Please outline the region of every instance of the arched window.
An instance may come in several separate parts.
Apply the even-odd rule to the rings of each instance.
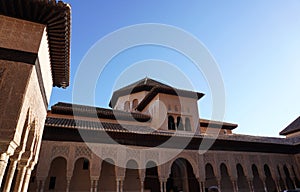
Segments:
[[[175,125],[174,118],[171,116],[169,116],[168,119],[168,129],[171,130],[175,130]]]
[[[190,120],[187,116],[185,119],[185,130],[187,131],[191,131],[191,125]]]
[[[182,119],[179,115],[179,117],[177,117],[177,129],[180,130],[184,130],[183,123],[182,124]]]
[[[132,102],[132,109],[134,110],[138,105],[138,99],[134,99]]]
[[[125,111],[129,111],[130,109],[130,105],[129,101],[126,101],[124,104],[124,109]]]

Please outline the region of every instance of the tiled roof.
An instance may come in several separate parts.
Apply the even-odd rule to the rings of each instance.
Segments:
[[[150,91],[139,104],[136,108],[138,111],[142,111],[151,101],[158,93],[162,93],[172,95],[183,97],[187,97],[197,99],[197,100],[204,96],[204,94],[195,92],[178,89],[171,88],[157,87],[153,87]]]
[[[74,115],[78,116],[93,117],[122,120],[133,121],[146,122],[150,120],[151,120],[151,116],[137,112],[128,112],[117,110],[108,109],[102,108],[83,105],[72,104],[68,103],[59,102],[51,107],[51,113],[56,114]]]
[[[139,104],[137,107],[137,111],[142,111],[153,98],[159,93],[163,93],[172,95],[176,95],[185,97],[189,97],[197,99],[199,99],[205,95],[202,93],[179,89],[174,88],[170,86],[149,78],[145,78],[143,79],[138,81],[122,88],[114,92],[112,96],[111,100],[109,104],[110,107],[114,107],[116,103],[118,98],[121,96],[127,95],[138,92],[145,91],[149,92],[145,97]]]
[[[145,126],[128,125],[124,124],[120,125],[120,124],[104,122],[96,121],[78,120],[63,118],[59,118],[47,117],[45,122],[45,126],[52,127],[74,128],[79,129],[80,129],[101,130],[119,132],[124,132],[141,133],[145,134],[146,133],[150,133],[154,131],[152,128]]]
[[[296,132],[300,132],[300,116],[296,119],[283,130],[280,133],[280,135],[286,135],[291,134]]]
[[[294,140],[282,138],[262,137],[243,135],[220,135],[216,138],[209,135],[195,135],[191,133],[176,133],[168,131],[155,130],[147,126],[128,125],[105,122],[69,119],[65,118],[59,118],[47,117],[45,124],[45,128],[43,136],[43,140],[53,141],[76,142],[108,143],[112,142],[104,138],[104,131],[108,134],[113,141],[123,145],[128,145],[152,147],[161,146],[159,147],[174,148],[183,147],[181,143],[184,142],[188,142],[185,148],[192,150],[199,150],[200,145],[204,139],[207,141],[211,140],[213,144],[209,150],[234,151],[263,152],[270,153],[277,153],[292,154],[299,153],[299,142],[300,138]],[[170,142],[165,142],[171,139]],[[84,138],[81,137],[83,133]]]
[[[238,125],[236,124],[229,123],[225,122],[215,121],[206,119],[202,119],[201,117],[200,122],[200,126],[203,127],[207,127],[209,126],[211,128],[219,128],[232,130],[238,127]]]
[[[172,88],[171,86],[164,84],[160,82],[147,77],[145,78],[140,80],[124,87],[120,89],[116,90],[118,91],[131,90],[135,89],[139,87],[146,86],[144,87],[148,86],[150,88],[149,91],[152,87],[156,86],[166,88]]]
[[[64,3],[61,1],[56,2],[56,0],[0,0],[0,15],[4,15],[38,23],[43,24],[47,26],[47,32],[49,44],[50,55],[52,74],[53,81],[53,85],[59,87],[65,87],[69,86],[70,54],[71,20],[71,9],[69,5]]]

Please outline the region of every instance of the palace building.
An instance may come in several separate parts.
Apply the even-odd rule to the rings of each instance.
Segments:
[[[211,186],[218,186],[222,192],[235,192],[280,191],[286,189],[294,189],[300,186],[299,180],[300,156],[299,118],[280,133],[287,136],[284,138],[263,137],[233,134],[236,124],[212,121],[199,118],[197,101],[205,94],[196,92],[178,89],[149,78],[145,78],[114,92],[109,105],[111,109],[65,103],[57,103],[48,111],[38,165],[33,173],[30,185],[30,191],[112,191],[169,192],[173,191],[204,192]],[[211,143],[206,152],[205,143]]]
[[[300,188],[300,116],[279,133],[285,138],[265,137],[235,134],[234,129],[239,125],[200,118],[197,101],[205,95],[198,92],[179,89],[150,78],[145,78],[115,91],[112,96],[108,108],[104,108],[60,102],[48,108],[52,87],[60,87],[65,88],[69,86],[71,23],[71,10],[70,5],[54,0],[0,0],[0,153],[0,191],[11,192],[30,191],[41,192],[45,191],[136,192],[205,192],[211,186],[217,186],[223,192],[272,192]]]

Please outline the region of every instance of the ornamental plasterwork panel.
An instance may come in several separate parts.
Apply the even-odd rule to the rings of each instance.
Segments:
[[[140,160],[140,154],[139,150],[133,149],[126,149],[126,160],[132,159],[139,160]]]
[[[84,156],[86,157],[90,157],[91,159],[91,153],[92,153],[90,149],[86,146],[77,146],[75,150],[75,158]]]
[[[235,154],[237,155],[234,155],[234,160],[235,164],[241,163],[240,164],[243,162],[243,155],[239,154]]]
[[[186,153],[188,157],[189,156],[192,160],[193,159],[194,162],[198,162],[198,153],[196,152],[190,152],[190,151]]]
[[[267,164],[269,164],[269,158],[267,156],[263,155],[260,157],[260,161],[262,165]]]
[[[204,163],[207,164],[207,163],[214,164],[215,164],[215,161],[214,154],[205,153],[203,156],[204,157],[203,160],[204,158]]]
[[[102,147],[101,152],[102,156],[101,154],[101,159],[102,157],[105,161],[106,158],[110,158],[115,161],[117,159],[117,155],[118,151],[116,148],[107,146],[103,146],[105,147]]]
[[[146,151],[145,154],[145,160],[148,161],[152,160],[156,162],[157,163],[159,157],[159,153],[158,152],[150,151]]]
[[[217,167],[218,166],[219,168],[219,164],[220,166],[223,162],[228,168],[228,160],[229,156],[227,154],[221,153],[223,154],[218,154],[216,155],[216,159],[218,163]]]
[[[252,166],[252,164],[257,164],[257,160],[256,156],[252,155],[250,155],[248,156],[249,162]]]
[[[51,157],[53,158],[54,157],[61,156],[68,157],[69,153],[69,147],[67,146],[53,146],[52,151]]]

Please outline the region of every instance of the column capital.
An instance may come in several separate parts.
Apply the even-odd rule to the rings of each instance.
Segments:
[[[91,180],[98,181],[100,177],[98,176],[90,176]]]
[[[235,177],[230,177],[230,180],[233,182],[237,182],[237,179],[239,178]]]
[[[116,181],[124,181],[125,180],[125,176],[118,176],[117,178],[116,176]]]
[[[159,181],[162,182],[167,182],[167,178],[159,178]]]
[[[252,181],[254,177],[252,176],[246,176],[247,181]]]
[[[205,178],[201,178],[199,177],[197,178],[196,178],[199,183],[201,182],[205,182]]]

